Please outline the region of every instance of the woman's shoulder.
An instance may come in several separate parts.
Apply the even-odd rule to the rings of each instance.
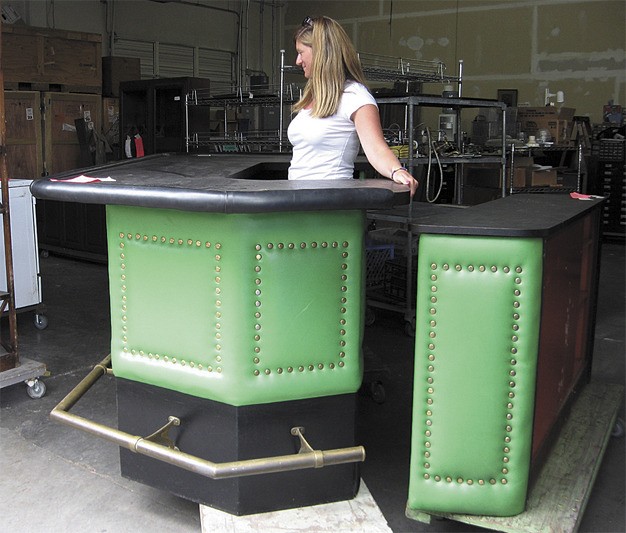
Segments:
[[[361,106],[363,102],[368,103],[375,103],[375,99],[372,95],[368,88],[363,84],[354,80],[348,80],[344,87],[344,95],[351,101],[361,102]]]
[[[359,93],[364,93],[362,92],[370,93],[369,89],[363,84],[355,80],[346,80],[344,87],[344,92]]]

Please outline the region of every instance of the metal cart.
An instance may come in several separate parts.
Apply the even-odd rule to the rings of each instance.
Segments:
[[[0,185],[1,189],[0,208],[0,213],[2,217],[3,245],[5,268],[5,289],[0,291],[0,315],[6,315],[8,320],[8,334],[3,337],[0,332],[0,389],[23,381],[27,385],[27,393],[33,398],[40,398],[45,394],[46,388],[44,383],[38,379],[46,372],[45,365],[23,358],[21,361],[18,355],[14,271],[10,207],[9,180],[7,170],[5,145],[6,141],[6,132],[4,106],[3,76],[0,70]]]

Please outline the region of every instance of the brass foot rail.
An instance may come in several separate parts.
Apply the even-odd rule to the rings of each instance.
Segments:
[[[298,454],[216,463],[182,452],[175,447],[168,434],[170,428],[182,424],[179,418],[170,415],[167,423],[148,437],[135,436],[130,434],[70,413],[70,410],[95,383],[102,376],[112,372],[110,366],[111,356],[109,355],[91,371],[50,413],[51,419],[105,439],[130,450],[213,479],[237,477],[288,471],[364,461],[365,453],[363,446],[359,446],[327,450],[314,450],[305,439],[303,426],[291,428],[291,434],[299,437],[300,447]]]

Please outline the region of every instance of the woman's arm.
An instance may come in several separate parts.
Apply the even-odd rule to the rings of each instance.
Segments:
[[[375,105],[368,104],[359,108],[352,116],[358,136],[366,156],[371,165],[383,176],[390,178],[395,182],[409,186],[411,190],[411,197],[415,193],[418,183],[408,170],[404,169],[398,159],[388,146],[383,136],[378,109]]]

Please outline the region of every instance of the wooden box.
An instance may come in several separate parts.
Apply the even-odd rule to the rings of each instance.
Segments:
[[[97,34],[23,26],[2,25],[2,64],[5,88],[10,89],[24,89],[44,91],[55,89],[100,94],[102,89],[101,35]]]
[[[4,96],[5,102],[6,137],[8,176],[12,178],[34,179],[42,175],[43,169],[43,153],[40,93],[32,91],[6,91]]]
[[[103,96],[120,97],[120,82],[137,80],[141,80],[141,66],[139,58],[107,56],[102,58],[102,92]]]
[[[95,129],[101,132],[102,122],[102,100],[101,95],[47,92],[43,95],[45,107],[45,134],[44,167],[48,174],[53,174],[68,170],[80,168],[87,165],[81,164],[81,152],[74,120],[82,118],[88,122],[92,122]]]
[[[114,160],[120,159],[120,145],[119,122],[120,115],[119,98],[107,97],[102,97],[102,133],[104,137],[113,151],[111,158]]]

